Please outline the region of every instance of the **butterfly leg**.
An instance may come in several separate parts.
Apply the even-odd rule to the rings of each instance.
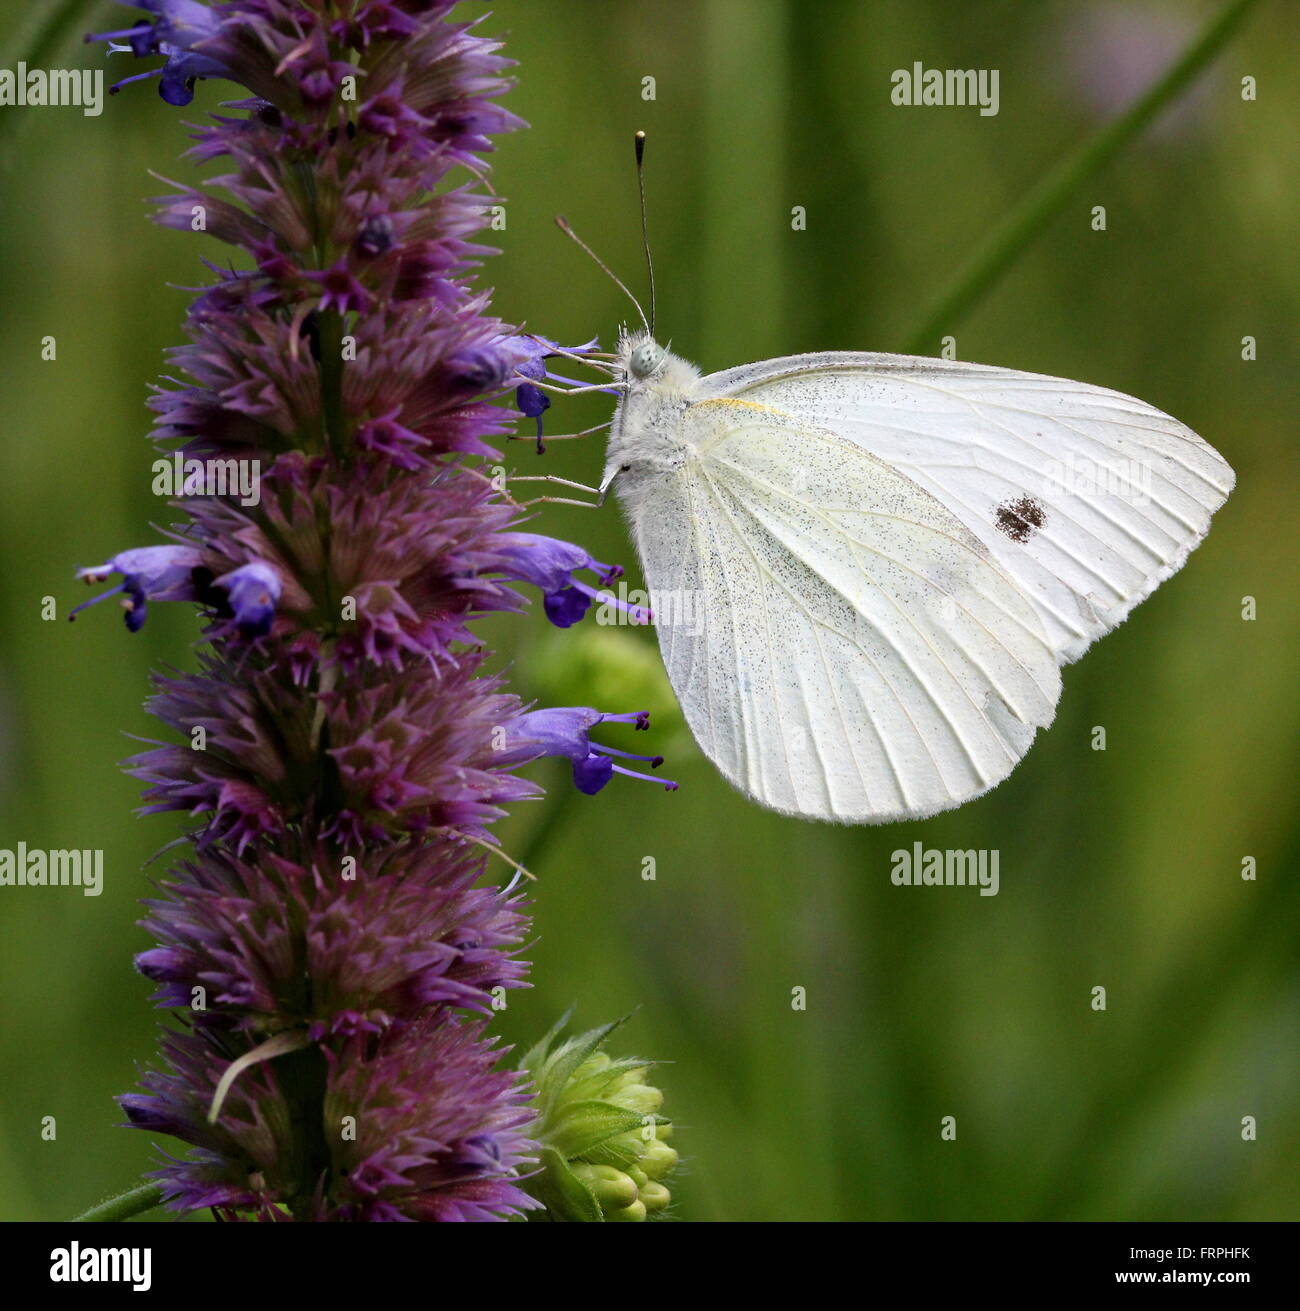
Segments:
[[[612,425],[612,420],[606,422],[572,434],[546,434],[544,439],[547,443],[557,440],[569,440],[578,439],[599,432],[608,428]],[[507,441],[525,441],[532,442],[536,439],[532,435],[512,434],[507,437]]]
[[[553,503],[573,505],[585,508],[601,508],[606,498],[606,490],[596,488],[555,475],[517,475],[510,478],[510,482],[531,481],[541,481],[590,493],[598,498],[595,502],[549,496],[543,496],[521,503],[527,505],[543,503]]]
[[[591,502],[568,498],[549,496],[542,496],[520,503],[523,506],[531,506],[541,504],[557,504],[574,506],[584,508],[597,509],[601,508],[601,502]]]
[[[543,342],[547,349],[547,355],[559,356],[604,371],[613,371],[613,366],[604,362],[618,359],[616,355],[606,352],[593,352],[579,353]],[[532,334],[525,334],[532,336],[532,340],[543,341]]]
[[[621,390],[625,390],[629,384],[625,382],[609,382],[598,384],[569,387],[529,378],[522,374],[517,374],[523,381],[543,390],[566,396],[595,392],[607,392]]]

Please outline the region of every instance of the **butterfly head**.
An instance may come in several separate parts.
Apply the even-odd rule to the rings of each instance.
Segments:
[[[694,367],[657,342],[646,330],[623,332],[618,343],[616,364],[632,392],[642,390],[675,392],[687,386],[699,373]]]
[[[664,365],[669,352],[651,338],[647,338],[630,350],[627,361],[627,371],[630,378],[645,380],[654,375]]]

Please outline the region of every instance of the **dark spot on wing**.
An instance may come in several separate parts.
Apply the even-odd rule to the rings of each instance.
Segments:
[[[1026,496],[1014,501],[1008,502],[998,507],[995,513],[995,526],[1013,541],[1024,544],[1045,522],[1045,513],[1042,505],[1030,497]]]

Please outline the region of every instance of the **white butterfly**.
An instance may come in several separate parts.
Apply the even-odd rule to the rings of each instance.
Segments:
[[[961,804],[1002,782],[1055,714],[1061,670],[1182,566],[1234,484],[1232,468],[1194,432],[1144,402],[1103,388],[1005,369],[916,357],[846,352],[790,356],[707,375],[638,331],[621,339],[615,367],[623,392],[613,421],[602,492],[613,485],[623,502],[651,595],[696,596],[701,623],[659,625],[659,641],[669,678],[699,746],[732,784],[763,805],[788,814],[849,823],[877,823],[926,816]]]

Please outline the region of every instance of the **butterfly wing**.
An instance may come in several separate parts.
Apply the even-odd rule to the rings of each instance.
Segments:
[[[690,407],[685,434],[694,452],[679,471],[659,478],[628,501],[629,517],[658,616],[658,633],[667,671],[694,736],[730,782],[761,803],[786,813],[845,822],[878,822],[925,815],[957,805],[1001,782],[1027,750],[1036,730],[1051,721],[1060,689],[1059,667],[1036,612],[983,546],[948,510],[911,480],[839,435],[763,406],[723,399]]]
[[[768,405],[835,432],[888,463],[935,497],[968,528],[1031,599],[1062,664],[1077,659],[1094,639],[1115,627],[1163,581],[1177,571],[1208,530],[1210,518],[1232,489],[1235,474],[1221,456],[1189,428],[1140,400],[1100,387],[1005,369],[925,358],[882,354],[832,353],[787,357],[713,374],[702,381],[701,395],[742,398]]]

